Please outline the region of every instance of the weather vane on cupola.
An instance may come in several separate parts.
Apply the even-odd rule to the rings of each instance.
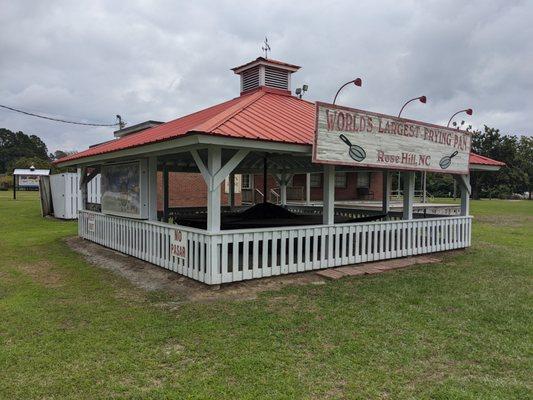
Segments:
[[[271,51],[270,45],[268,43],[268,39],[269,38],[265,37],[265,40],[261,48],[264,52],[265,54],[265,59],[269,58],[268,57],[268,52]]]

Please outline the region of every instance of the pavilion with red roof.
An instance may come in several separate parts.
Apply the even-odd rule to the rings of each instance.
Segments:
[[[390,210],[390,170],[374,169],[383,179],[383,210],[346,210],[335,206],[335,173],[359,170],[357,165],[338,164],[334,166],[313,162],[318,117],[316,104],[292,95],[291,76],[299,66],[260,57],[232,70],[240,76],[240,96],[228,101],[165,123],[152,121],[118,131],[115,139],[58,160],[58,166],[77,166],[80,174],[82,205],[79,215],[79,233],[82,237],[209,284],[216,284],[384,259],[466,247],[470,245],[471,218],[468,214],[469,184],[468,172],[454,175],[461,188],[461,215],[434,215],[413,213],[414,173],[407,168],[400,168],[405,177],[403,212],[395,213]],[[230,177],[230,193],[234,188],[234,177],[240,174],[269,174],[280,186],[280,207],[265,203],[247,209],[223,208],[221,202],[221,187]],[[168,223],[168,172],[200,173],[207,186],[207,208],[187,209],[173,224]],[[287,186],[294,174],[323,174],[323,205],[315,207],[287,205]],[[100,172],[102,179],[102,204],[100,210],[89,210],[86,201],[87,183]],[[505,164],[470,152],[469,170],[496,170]],[[157,171],[163,172],[165,190],[163,195],[164,213],[158,215]],[[418,122],[398,119],[403,124]]]

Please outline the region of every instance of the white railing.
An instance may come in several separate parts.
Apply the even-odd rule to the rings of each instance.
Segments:
[[[181,274],[202,282],[210,283],[211,279],[210,274],[212,270],[206,267],[211,264],[211,236],[204,231],[192,228],[163,223],[141,220],[137,220],[114,216],[85,210],[79,212],[78,225],[79,236],[104,246],[135,257]],[[178,229],[187,233],[187,259],[181,259],[171,254],[170,247],[174,233]]]
[[[198,229],[155,222],[134,220],[91,212],[80,212],[79,227],[80,236],[108,247],[158,265],[207,284],[217,284],[360,263],[456,249],[470,246],[471,234],[471,217],[454,217],[432,218],[404,221],[393,221],[236,230],[229,230],[218,233],[209,233]],[[179,260],[170,254],[170,244],[175,230],[187,231],[187,258]]]

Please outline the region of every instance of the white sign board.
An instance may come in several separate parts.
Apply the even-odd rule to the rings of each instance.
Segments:
[[[19,176],[18,179],[18,186],[24,188],[32,188],[39,187],[39,176]]]
[[[187,262],[187,232],[180,230],[175,230],[170,242],[170,254],[175,257],[180,261]]]
[[[87,224],[87,231],[90,232],[95,233],[95,216],[90,214],[88,215]]]
[[[117,215],[132,218],[147,218],[147,181],[146,160],[140,160],[138,161],[107,165],[102,166],[101,173],[101,205],[103,213]]]
[[[383,169],[431,171],[445,173],[468,174],[471,136],[468,132],[401,118],[317,102],[316,109],[316,129],[313,150],[313,162],[319,163],[379,168]]]

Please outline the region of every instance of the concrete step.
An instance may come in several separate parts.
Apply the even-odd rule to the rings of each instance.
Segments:
[[[413,257],[409,257],[373,262],[357,264],[321,270],[316,272],[316,274],[322,277],[335,280],[347,276],[353,276],[369,274],[377,274],[391,270],[403,268],[418,264],[429,264],[441,262],[441,259],[435,257],[425,256],[415,256]]]

